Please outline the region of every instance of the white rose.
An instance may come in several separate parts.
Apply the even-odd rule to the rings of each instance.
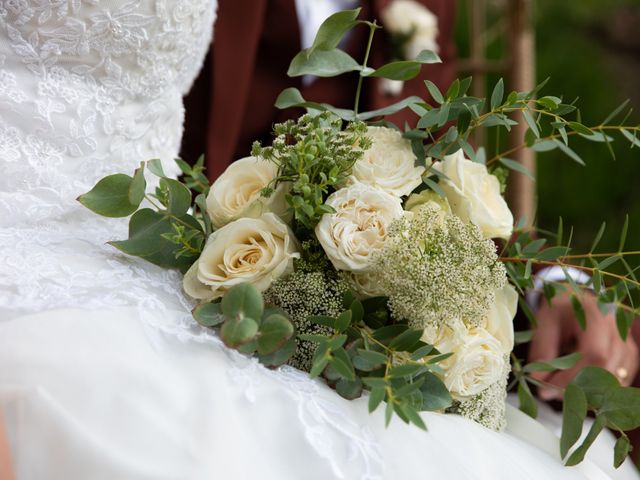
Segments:
[[[350,283],[355,292],[362,298],[369,298],[387,295],[387,292],[382,288],[380,279],[377,272],[364,272],[360,273],[351,273],[349,277]]]
[[[514,287],[508,284],[500,290],[496,292],[495,300],[491,307],[487,317],[486,326],[486,330],[499,341],[503,348],[503,353],[508,354],[513,350],[514,344],[514,333],[513,320],[516,314],[518,305],[518,294]]]
[[[323,215],[315,230],[316,235],[325,252],[336,269],[357,272],[362,272],[370,269],[372,256],[382,248],[387,238],[388,228],[392,222],[403,215],[400,199],[373,187],[358,182],[332,193],[325,203],[335,209],[336,213]]]
[[[242,283],[250,283],[261,291],[266,290],[274,280],[293,271],[293,259],[299,257],[296,248],[296,241],[287,225],[274,214],[267,213],[259,218],[241,218],[226,225],[210,235],[200,257],[186,273],[183,284],[186,293],[196,299],[211,300],[221,297],[233,286]]]
[[[454,154],[445,157],[444,161],[433,166],[446,175],[448,180],[444,179],[440,181],[440,185],[445,193],[453,213],[466,222],[470,222],[478,226],[486,238],[502,238],[507,239],[511,236],[513,229],[513,216],[500,192],[499,180],[493,175],[488,173],[485,165],[465,159],[461,149]]]
[[[285,198],[286,188],[285,184],[280,184],[270,197],[262,197],[262,191],[277,176],[278,168],[273,162],[254,157],[246,157],[232,163],[214,182],[206,199],[207,209],[213,225],[217,228],[221,227],[234,220],[244,217],[256,218],[266,212],[272,212],[282,217],[286,216],[288,208]]]
[[[406,35],[413,34],[405,46],[405,50],[404,54],[406,59],[414,59],[423,49],[438,51],[437,39],[438,31],[438,20],[436,16],[422,4],[413,0],[394,0],[387,8],[382,11],[381,16],[384,25],[392,34]]]
[[[425,168],[415,166],[416,158],[412,150],[410,141],[403,138],[401,133],[394,129],[383,127],[368,127],[367,135],[372,141],[372,146],[364,152],[363,157],[356,162],[352,170],[352,177],[360,182],[380,189],[390,194],[400,197],[410,194],[414,189],[422,183],[422,178]]]
[[[453,355],[438,364],[444,369],[443,381],[455,400],[464,400],[480,393],[501,379],[504,369],[506,360],[502,344],[485,329],[481,328],[468,329],[460,323],[454,326],[443,326],[436,330],[426,331],[422,338],[425,342],[433,344],[441,353],[453,353]]]
[[[414,193],[409,196],[405,202],[404,209],[409,212],[416,213],[423,207],[427,205],[435,205],[443,211],[447,213],[451,213],[451,209],[446,198],[431,190],[424,190],[419,193]]]
[[[436,39],[438,33],[437,24],[436,24],[434,29],[425,31],[417,31],[411,38],[404,47],[404,54],[406,59],[415,59],[422,50],[430,50],[438,53],[439,48]]]

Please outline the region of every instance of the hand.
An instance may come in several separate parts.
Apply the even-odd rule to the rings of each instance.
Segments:
[[[543,300],[538,311],[538,327],[532,340],[529,352],[529,361],[545,361],[576,351],[581,353],[581,358],[573,368],[555,372],[535,372],[532,376],[539,380],[564,388],[584,366],[596,366],[605,368],[618,377],[621,383],[626,386],[630,385],[638,372],[639,362],[638,348],[630,333],[625,342],[619,335],[613,313],[603,315],[597,305],[596,298],[592,295],[585,295],[582,302],[585,313],[587,329],[583,331],[576,320],[569,295],[564,293],[556,296],[550,305]],[[539,395],[542,400],[561,399],[561,389],[539,388]]]
[[[2,411],[0,411],[0,478],[10,480],[15,478],[13,472],[10,453],[9,445],[4,428],[3,418]]]

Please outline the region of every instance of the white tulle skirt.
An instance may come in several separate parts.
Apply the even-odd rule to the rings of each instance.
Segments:
[[[458,416],[424,413],[429,432],[405,425],[396,417],[386,429],[381,410],[369,415],[366,398],[347,402],[319,381],[311,381],[305,374],[286,367],[274,372],[222,346],[214,336],[202,333],[184,338],[167,333],[172,323],[184,321],[184,312],[173,311],[153,312],[126,307],[105,310],[61,309],[0,321],[0,407],[4,414],[18,479],[176,479],[408,479],[603,479],[612,478],[590,460],[575,468],[563,467],[557,457],[557,439],[539,424],[510,409],[508,431],[499,434]]]

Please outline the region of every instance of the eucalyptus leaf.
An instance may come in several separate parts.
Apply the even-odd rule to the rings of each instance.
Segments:
[[[285,344],[294,334],[294,327],[290,320],[281,314],[272,314],[264,319],[260,325],[257,341],[257,350],[260,355],[266,355],[274,352]]]
[[[499,162],[508,168],[523,174],[530,178],[530,179],[535,181],[535,178],[531,171],[519,162],[503,157],[499,158]]]
[[[587,411],[587,400],[584,392],[576,383],[571,383],[566,388],[564,393],[563,410],[563,420],[561,437],[560,442],[560,450],[561,458],[565,458],[569,450],[578,440],[581,435],[583,423],[586,417]]]
[[[573,367],[581,357],[580,353],[576,352],[571,354],[559,357],[551,360],[545,361],[532,362],[524,366],[523,370],[527,372],[549,372],[557,370],[565,370]]]
[[[425,101],[417,96],[410,96],[398,102],[382,108],[376,110],[358,113],[357,119],[364,121],[374,118],[393,114],[410,106],[416,103],[421,103]]]
[[[340,11],[329,16],[319,27],[309,53],[313,53],[315,49],[326,50],[331,50],[338,46],[345,34],[357,24],[356,20],[360,14],[361,8],[356,9]]]
[[[330,363],[335,370],[344,378],[350,381],[354,381],[356,377],[353,365],[349,356],[347,352],[343,348],[339,348],[332,352],[332,356],[330,360]]]
[[[584,391],[589,405],[598,409],[602,407],[605,395],[610,391],[621,386],[617,378],[607,370],[597,367],[588,366],[581,369],[572,382],[577,385]]]
[[[384,387],[376,387],[371,390],[368,403],[368,407],[369,413],[372,413],[380,404],[384,399],[386,393]]]
[[[517,390],[519,402],[519,407],[521,411],[533,418],[537,417],[538,408],[537,403],[530,390],[529,387],[524,379],[520,379],[518,383],[518,390]]]
[[[419,74],[421,67],[421,63],[414,61],[405,60],[403,61],[398,61],[389,63],[371,72],[365,76],[388,78],[386,79],[405,81],[409,80],[415,77]]]
[[[220,331],[220,335],[223,341],[228,347],[235,348],[245,344],[254,339],[258,331],[258,324],[254,319],[247,317],[243,317],[241,318],[235,318],[226,320],[222,326]]]
[[[146,181],[144,175],[144,162],[142,162],[140,167],[135,170],[133,178],[129,187],[129,202],[133,205],[139,206],[143,199],[144,199],[146,187]]]
[[[191,205],[191,191],[183,184],[176,180],[168,178],[162,178],[160,181],[161,188],[166,188],[169,198],[167,209],[170,213],[178,216],[183,215],[187,212]]]
[[[186,256],[176,257],[176,244],[166,239],[163,235],[174,233],[171,217],[151,209],[146,208],[138,211],[132,216],[129,222],[129,236],[128,240],[108,242],[114,247],[127,254],[140,257],[154,264],[167,268],[177,268],[184,273],[198,257],[192,256]],[[194,218],[188,215],[175,218],[185,225],[189,225],[192,229],[201,231],[201,226]]]
[[[399,351],[408,351],[418,343],[423,334],[423,331],[418,329],[408,329],[402,333],[391,342],[390,343],[388,348]]]
[[[291,62],[286,75],[293,77],[308,75],[312,75],[320,77],[334,77],[346,72],[362,70],[362,67],[349,55],[345,52],[336,48],[326,50],[321,50],[317,49],[313,50],[307,49],[303,50],[296,55]]]
[[[605,421],[602,416],[597,416],[583,442],[570,456],[566,463],[566,466],[573,466],[583,461],[586,453],[589,448],[603,429],[605,425]]]
[[[437,86],[432,82],[428,80],[425,80],[425,84],[433,100],[440,104],[444,103],[445,100],[442,94]]]
[[[147,161],[146,166],[149,171],[155,175],[161,178],[166,176],[163,169],[161,160],[159,159],[154,159]]]
[[[296,350],[297,343],[295,337],[291,337],[284,345],[274,352],[270,354],[266,355],[258,355],[258,360],[264,365],[268,367],[277,367],[284,364],[292,357]]]
[[[625,434],[617,439],[614,448],[614,468],[620,467],[630,452],[632,447],[628,437]]]
[[[491,97],[490,104],[492,110],[495,110],[502,102],[504,95],[504,83],[502,78],[500,78],[494,87]]]
[[[223,315],[220,307],[220,303],[205,303],[197,306],[192,312],[193,316],[199,324],[208,327],[216,326],[224,322],[225,316]]]
[[[453,401],[451,395],[442,380],[432,373],[430,372],[425,372],[421,378],[425,378],[420,388],[423,400],[421,409],[424,411],[439,411],[449,407]]]
[[[362,380],[357,377],[351,381],[344,379],[340,379],[336,384],[335,388],[337,393],[345,399],[352,400],[361,396],[363,388]]]
[[[606,419],[608,425],[615,429],[627,431],[635,429],[640,427],[640,388],[630,387],[617,387],[609,390],[605,393],[603,403],[600,412]]]
[[[236,318],[243,318],[248,317],[258,322],[262,317],[264,309],[264,304],[262,296],[258,290],[252,285],[248,283],[242,283],[235,286],[228,290],[222,299],[221,306],[222,311],[227,317]]]
[[[133,178],[125,174],[118,173],[103,178],[88,192],[79,196],[77,200],[83,205],[94,212],[102,216],[116,218],[129,216],[137,210],[140,204],[131,203],[131,198],[129,193],[133,182]]]

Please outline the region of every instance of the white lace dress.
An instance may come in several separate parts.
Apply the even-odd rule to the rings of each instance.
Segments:
[[[192,304],[181,294],[180,276],[118,253],[104,242],[126,236],[126,221],[100,218],[81,207],[74,199],[105,174],[133,171],[141,159],[162,158],[167,172],[176,172],[170,160],[177,154],[182,130],[182,99],[196,74],[210,42],[215,6],[213,0],[0,0],[0,409],[4,415],[18,479],[353,479],[502,479],[609,478],[591,462],[568,470],[555,458],[556,440],[539,430],[548,452],[524,442],[518,415],[510,417],[510,432],[499,434],[455,416],[427,414],[428,434],[395,420],[387,430],[380,413],[368,415],[365,398],[349,403],[321,384],[292,369],[266,370],[255,362],[225,349],[215,337],[194,325],[189,312]],[[536,423],[525,424],[525,428],[542,429]]]

